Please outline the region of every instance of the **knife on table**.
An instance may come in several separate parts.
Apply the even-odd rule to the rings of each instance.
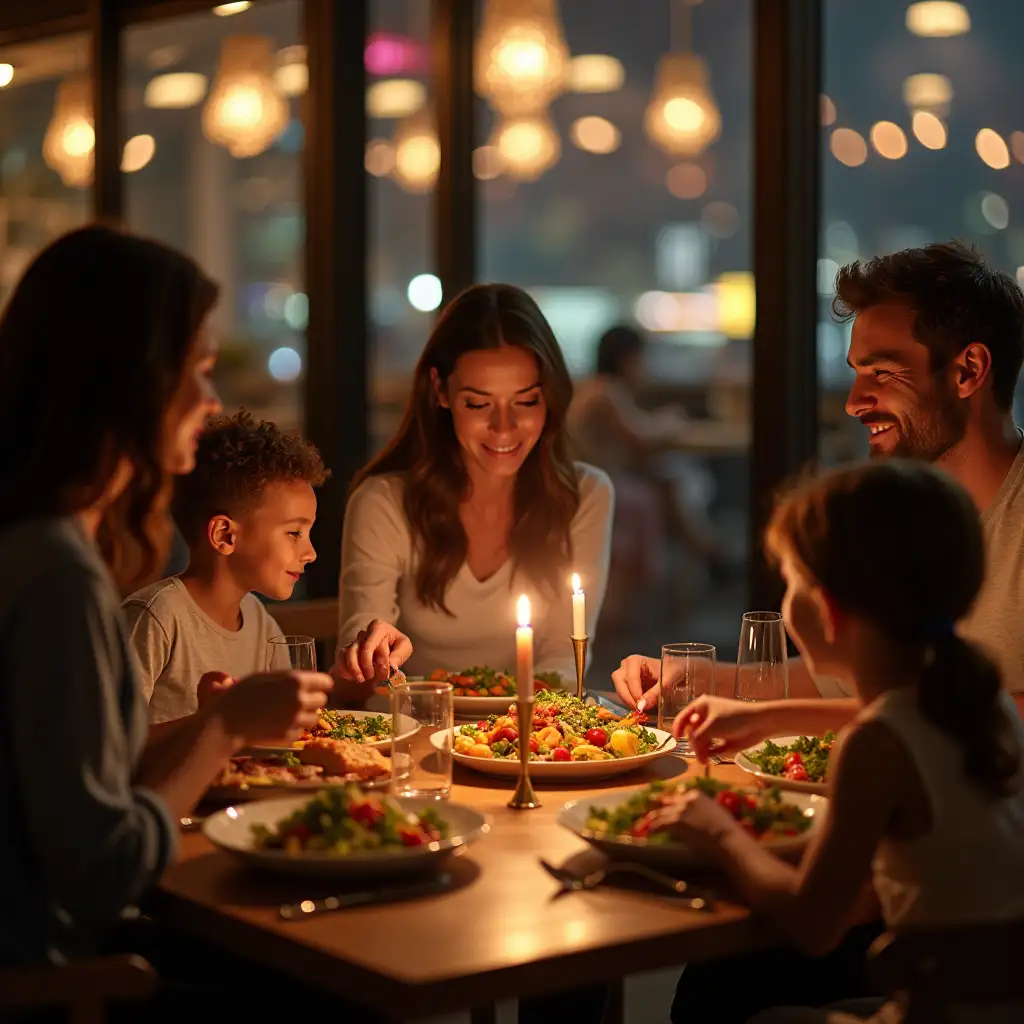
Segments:
[[[451,874],[444,873],[423,882],[340,894],[317,900],[306,900],[298,903],[281,905],[279,915],[282,920],[293,921],[305,919],[317,914],[426,896],[444,891],[451,886]]]

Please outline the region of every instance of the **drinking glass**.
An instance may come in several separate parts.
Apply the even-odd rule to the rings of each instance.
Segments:
[[[316,671],[316,659],[315,638],[308,636],[288,635],[269,638],[267,666],[268,671],[280,671],[290,669],[312,671]]]
[[[659,698],[658,703],[658,728],[670,733],[676,716],[682,711],[699,695],[715,693],[716,648],[711,644],[686,642],[662,646]],[[685,754],[693,753],[688,740],[684,737],[679,742],[678,750]]]
[[[743,615],[738,652],[734,696],[737,700],[760,701],[789,698],[789,687],[786,633],[781,613],[776,612],[748,612]]]
[[[416,797],[441,800],[448,797],[452,787],[453,709],[453,693],[451,684],[431,681],[409,681],[393,685],[390,694],[392,721],[392,766],[391,791],[394,796]]]

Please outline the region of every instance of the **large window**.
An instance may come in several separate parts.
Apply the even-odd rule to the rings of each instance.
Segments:
[[[370,0],[370,32],[366,48],[368,138],[365,157],[370,212],[368,266],[371,336],[371,447],[379,449],[395,431],[407,396],[411,374],[430,330],[441,299],[440,283],[434,273],[434,194],[440,159],[430,73],[432,0]]]
[[[304,232],[301,156],[304,135],[299,106],[307,85],[305,52],[300,43],[301,0],[265,0],[234,16],[203,14],[129,27],[124,34],[124,111],[126,140],[122,162],[127,222],[133,230],[160,238],[190,254],[221,284],[222,296],[216,315],[221,342],[218,382],[226,410],[243,406],[290,429],[302,426],[301,392],[306,359],[305,334],[308,304],[303,282],[302,251]]]
[[[77,34],[0,49],[0,303],[2,307],[28,262],[49,241],[89,219],[94,138],[91,117],[88,37]]]
[[[823,455],[832,462],[866,451],[863,428],[842,409],[851,376],[845,363],[849,328],[834,324],[829,316],[835,270],[848,261],[956,237],[975,243],[996,267],[1024,281],[1024,122],[1018,97],[1024,84],[1017,44],[1024,29],[1024,6],[990,0],[940,5],[868,0],[852,5],[841,0],[825,0],[823,128],[823,202],[819,281],[820,288],[819,363]]]
[[[612,587],[598,654],[609,666],[634,649],[654,651],[666,640],[710,641],[732,658],[746,599],[740,573],[709,572],[704,554],[714,546],[726,563],[742,564],[747,530],[748,423],[753,315],[751,264],[751,4],[744,0],[689,5],[681,0],[650,0],[640,8],[614,0],[573,0],[533,6],[554,16],[539,28],[501,19],[511,5],[482,1],[477,60],[479,147],[473,159],[481,193],[481,278],[517,283],[531,292],[551,322],[575,376],[582,382],[594,372],[597,338],[615,323],[638,327],[647,339],[647,377],[637,398],[645,407],[680,407],[692,422],[688,442],[648,463],[613,457],[608,465],[619,491]],[[681,517],[661,515],[653,553],[655,579],[641,582],[634,558],[640,544],[650,544],[644,500],[663,511],[664,486]]]

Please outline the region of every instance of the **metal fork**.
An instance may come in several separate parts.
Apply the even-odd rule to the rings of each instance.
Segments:
[[[611,874],[626,874],[641,877],[668,889],[677,896],[694,893],[692,897],[677,901],[687,908],[700,911],[713,911],[715,907],[715,896],[707,891],[698,891],[686,882],[661,873],[642,864],[625,862],[615,862],[582,875],[563,868],[558,868],[543,858],[539,858],[541,865],[561,886],[554,899],[569,893],[586,891],[596,888]]]

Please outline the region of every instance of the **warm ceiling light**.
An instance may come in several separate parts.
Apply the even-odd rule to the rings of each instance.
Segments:
[[[867,158],[867,145],[863,137],[857,131],[847,128],[839,128],[832,132],[830,139],[830,150],[839,161],[847,166],[854,167],[863,164]]]
[[[240,2],[234,2],[217,5],[213,9],[212,13],[217,16],[224,17],[244,12],[251,7],[251,0],[240,0]]]
[[[210,141],[223,146],[236,158],[252,157],[265,151],[287,126],[289,118],[288,105],[277,90],[273,78],[273,59],[270,39],[262,36],[232,36],[224,41],[215,83],[203,111],[202,124],[204,133]]]
[[[964,34],[970,30],[971,24],[969,13],[963,4],[949,0],[923,0],[910,4],[906,13],[906,27],[915,35],[926,37],[946,37]]]
[[[391,174],[395,166],[395,148],[390,141],[383,139],[375,139],[367,143],[364,160],[364,165],[367,172],[376,177],[383,177]]]
[[[907,152],[907,140],[904,132],[897,124],[887,121],[881,121],[873,125],[870,132],[871,141],[877,152],[886,159],[895,160],[902,158]]]
[[[944,123],[934,114],[927,111],[916,111],[913,116],[912,127],[914,135],[922,145],[929,149],[936,150],[943,149],[947,141],[947,133]]]
[[[721,131],[721,116],[711,91],[707,66],[701,58],[691,53],[671,53],[659,61],[655,90],[644,114],[644,125],[648,135],[654,143],[672,155],[695,156],[718,138]]]
[[[530,114],[543,108],[563,90],[569,57],[555,0],[487,0],[475,53],[475,79],[480,93],[487,98],[495,109],[508,116]]]
[[[577,119],[570,128],[570,136],[577,147],[585,151],[598,154],[607,154],[616,150],[621,142],[621,134],[613,123],[604,118],[596,116],[588,116]]]
[[[577,93],[604,93],[616,91],[624,84],[625,74],[622,62],[613,56],[597,54],[574,56],[569,63],[566,84],[568,90]]]
[[[152,159],[155,154],[156,146],[154,136],[147,134],[141,134],[129,138],[124,145],[121,163],[121,170],[125,173],[137,172],[146,166]]]
[[[394,178],[404,190],[416,194],[425,194],[432,190],[437,179],[441,158],[440,148],[437,133],[432,122],[424,111],[405,119],[397,128],[394,140],[395,158]]]
[[[305,62],[298,61],[290,63],[282,64],[277,67],[273,74],[274,83],[279,93],[284,97],[292,98],[304,95],[308,88],[308,66]]]
[[[983,162],[993,169],[1004,169],[1010,165],[1009,147],[1000,134],[989,128],[983,128],[977,133],[975,141],[976,151]]]
[[[476,178],[485,181],[495,179],[501,175],[503,168],[503,164],[500,152],[495,145],[488,144],[476,148],[473,153],[473,170]]]
[[[53,115],[46,130],[43,143],[43,156],[46,163],[59,174],[64,184],[70,187],[83,188],[90,184],[93,174],[95,137],[91,101],[91,83],[88,76],[80,75],[64,81],[58,87]]]
[[[198,104],[206,94],[207,80],[203,74],[182,72],[165,74],[151,78],[144,89],[144,104],[151,109],[185,109]]]
[[[924,73],[909,76],[904,81],[902,91],[904,101],[911,110],[923,110],[939,114],[945,114],[954,95],[949,78],[940,74]]]
[[[671,167],[666,176],[666,186],[671,194],[680,199],[695,199],[703,194],[707,185],[707,178],[703,169],[697,164],[685,162]]]
[[[410,79],[391,79],[375,83],[368,88],[366,94],[366,110],[369,117],[383,119],[399,119],[407,117],[422,109],[426,102],[426,90],[421,82]]]
[[[556,130],[546,115],[535,115],[508,119],[499,123],[495,131],[494,143],[499,151],[502,162],[509,176],[520,181],[534,181],[558,161],[561,150],[560,141]]]
[[[819,101],[820,121],[822,125],[828,127],[835,123],[837,117],[837,113],[835,103],[826,94],[821,94]]]
[[[10,84],[14,76],[14,67],[9,63],[0,63],[0,89]]]

